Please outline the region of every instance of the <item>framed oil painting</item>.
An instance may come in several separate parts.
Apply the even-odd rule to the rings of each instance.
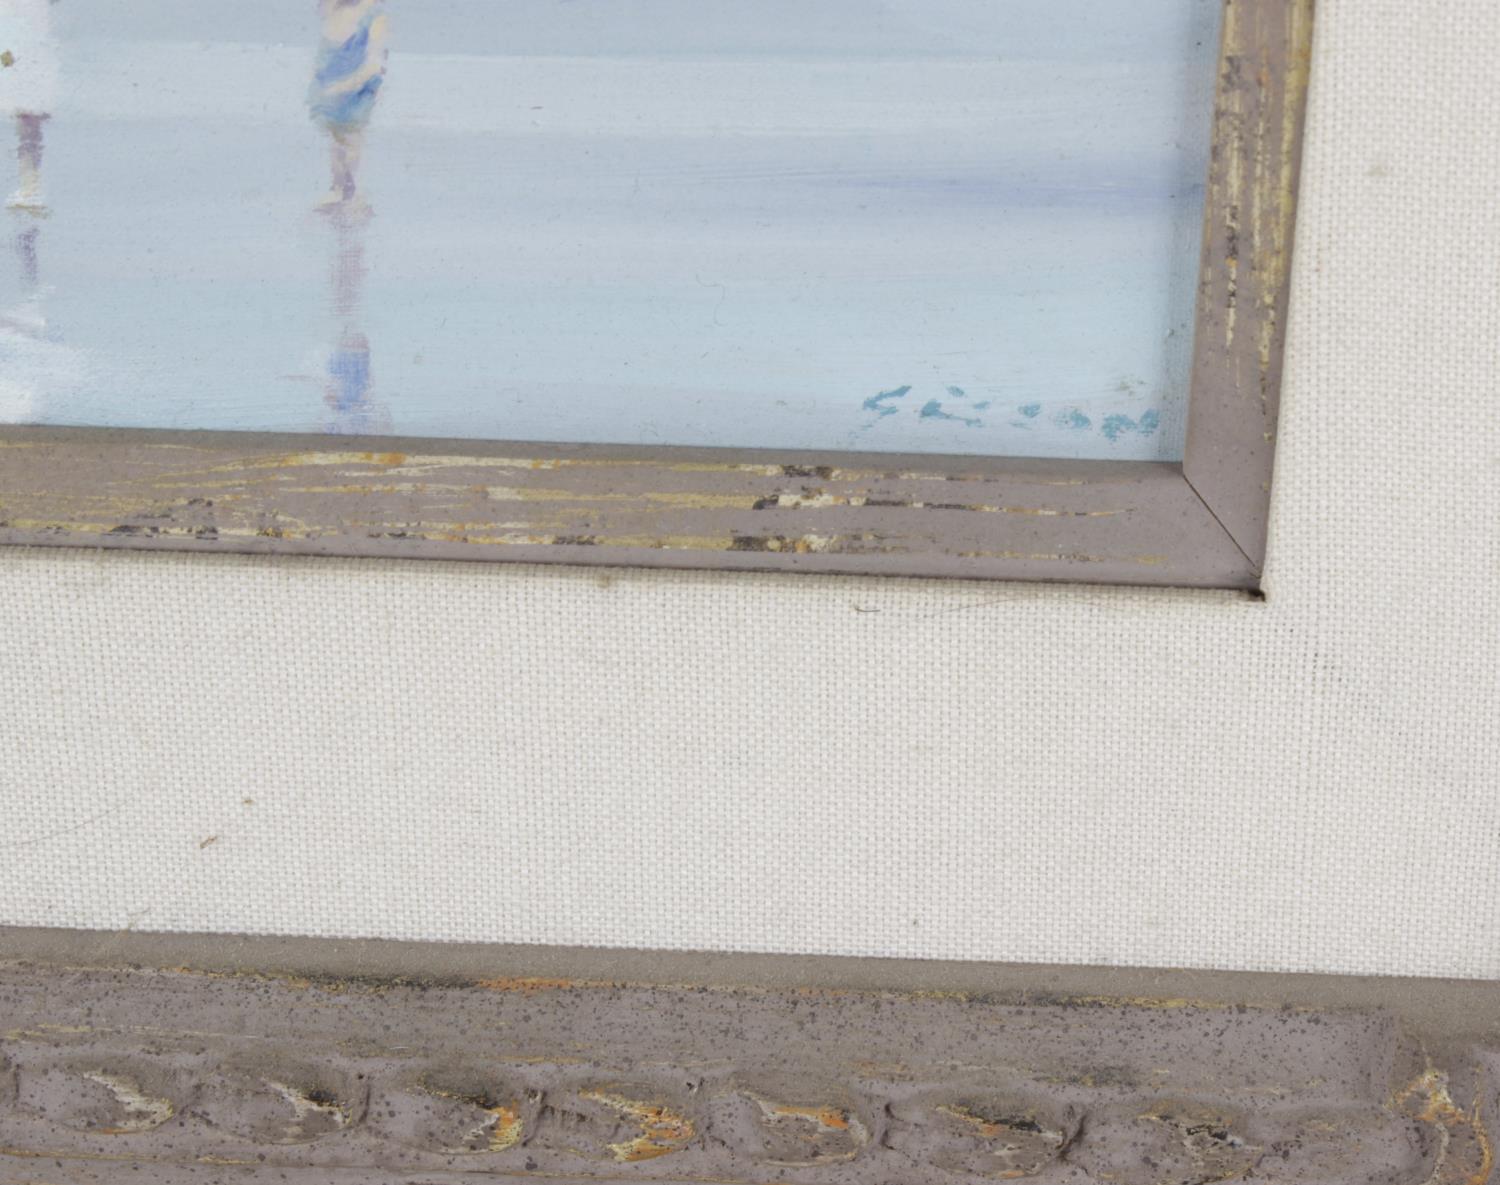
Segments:
[[[14,146],[0,283],[0,541],[23,543],[760,568],[1255,587],[1262,562],[1312,0],[848,0],[506,0],[265,0],[248,6],[200,0],[0,0],[0,119]]]

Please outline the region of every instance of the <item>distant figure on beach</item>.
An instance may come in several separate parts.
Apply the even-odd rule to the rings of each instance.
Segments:
[[[314,119],[324,125],[330,136],[332,187],[319,208],[329,212],[368,213],[368,206],[359,192],[357,175],[365,131],[385,78],[388,53],[388,21],[383,0],[318,0],[321,14],[321,39],[309,94],[309,108]]]
[[[0,110],[13,117],[18,141],[19,185],[7,202],[7,207],[40,218],[48,213],[42,183],[43,128],[55,104],[59,73],[57,47],[51,29],[51,8],[58,0],[0,0]]]

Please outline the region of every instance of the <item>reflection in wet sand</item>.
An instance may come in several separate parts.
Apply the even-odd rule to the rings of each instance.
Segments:
[[[37,244],[41,228],[33,224],[22,228],[16,236],[14,245],[20,264],[22,289],[28,299],[39,299],[40,291],[40,273]]]
[[[44,418],[50,401],[82,392],[88,375],[85,352],[64,344],[55,326],[49,323],[46,305],[47,290],[41,280],[41,228],[30,214],[21,214],[24,221],[12,238],[12,249],[21,282],[20,299],[0,311],[0,422],[25,422]]]
[[[340,330],[326,361],[324,387],[325,417],[323,431],[342,434],[377,434],[391,431],[391,417],[387,406],[372,399],[373,375],[369,339],[359,326],[366,269],[364,232],[368,220],[361,211],[343,210],[332,215],[336,239],[331,284],[331,310]]]
[[[15,234],[12,245],[19,267],[21,283],[21,299],[0,313],[0,333],[41,337],[46,332],[46,321],[43,309],[38,254],[39,227],[33,224],[24,226]]]

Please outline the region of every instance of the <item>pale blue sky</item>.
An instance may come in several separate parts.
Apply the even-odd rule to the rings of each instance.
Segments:
[[[1073,61],[1179,62],[1198,44],[1215,37],[1219,0],[749,0],[390,0],[389,9],[401,48],[424,53],[607,55],[741,54],[918,56],[951,54]],[[134,41],[229,41],[301,44],[316,26],[316,0],[60,0],[58,18],[68,36]]]

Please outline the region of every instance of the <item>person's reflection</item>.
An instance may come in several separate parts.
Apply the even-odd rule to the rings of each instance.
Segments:
[[[38,421],[83,395],[88,389],[91,370],[86,352],[65,343],[49,318],[46,307],[47,287],[42,283],[39,259],[41,227],[30,218],[13,236],[12,246],[19,265],[20,299],[0,310],[0,423]]]
[[[40,274],[38,244],[41,228],[33,224],[20,227],[14,238],[13,245],[20,272],[20,301],[9,309],[0,319],[0,323],[11,329],[38,334],[45,330],[45,319],[42,313],[42,289]]]
[[[382,434],[391,431],[389,408],[373,399],[373,375],[369,339],[359,326],[364,285],[366,277],[364,230],[365,220],[354,211],[343,211],[334,215],[336,242],[332,275],[331,311],[340,330],[326,362],[324,381],[325,432],[344,434]]]
[[[15,237],[15,256],[21,265],[21,306],[38,305],[42,299],[42,270],[36,260],[36,241],[42,233],[40,226],[23,226]]]
[[[20,299],[0,312],[0,358],[5,356],[3,338],[17,335],[38,340],[45,338],[47,326],[43,305],[38,260],[39,226],[29,225],[21,228],[14,237],[13,246],[20,270]]]

